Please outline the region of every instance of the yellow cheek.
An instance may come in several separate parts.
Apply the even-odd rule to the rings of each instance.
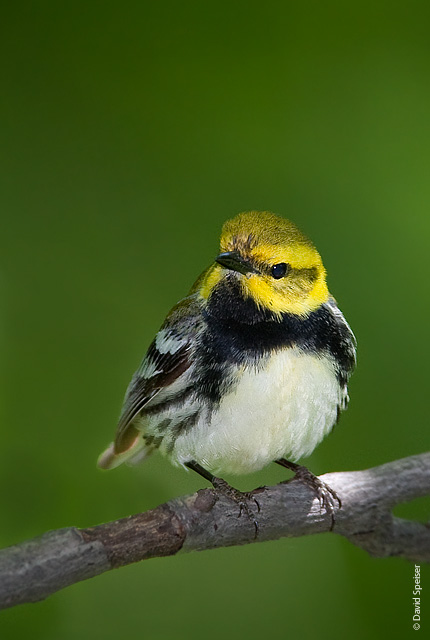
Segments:
[[[291,289],[279,289],[274,285],[273,281],[257,275],[252,275],[248,278],[242,280],[242,284],[245,295],[253,298],[257,305],[272,311],[276,314],[289,313],[304,316],[316,309],[322,304],[328,300],[329,294],[323,273],[319,278],[312,289],[308,294],[304,294],[303,291]]]
[[[220,281],[222,277],[222,267],[218,265],[214,265],[210,267],[206,274],[201,287],[199,291],[200,295],[207,300],[213,289]]]

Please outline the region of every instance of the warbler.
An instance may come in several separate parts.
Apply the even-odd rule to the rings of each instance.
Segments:
[[[296,461],[310,454],[337,422],[340,413],[348,404],[348,380],[356,361],[356,339],[328,289],[325,269],[318,251],[293,223],[270,212],[243,212],[224,224],[221,236],[220,253],[194,284],[189,294],[171,310],[128,386],[114,443],[99,457],[98,465],[108,470],[126,461],[140,462],[157,449],[176,465],[190,468],[211,482],[216,489],[230,497],[249,513],[249,494],[241,493],[221,478],[222,474],[248,474],[275,462],[292,470],[314,489],[327,511],[333,511],[333,501],[338,498],[334,491]]]

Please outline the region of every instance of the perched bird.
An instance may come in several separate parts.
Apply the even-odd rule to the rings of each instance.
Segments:
[[[99,458],[99,466],[108,470],[126,461],[139,463],[157,448],[174,463],[194,470],[212,483],[215,488],[237,502],[249,514],[249,496],[231,487],[218,475],[250,473],[261,469],[273,461],[292,470],[315,490],[326,509],[333,513],[333,500],[338,499],[334,491],[296,461],[309,455],[334,426],[348,402],[347,382],[355,364],[356,341],[353,334],[327,287],[325,269],[318,251],[293,223],[272,213],[252,211],[240,214],[223,225],[219,254],[212,265],[199,277],[188,295],[171,310],[128,387],[114,443]]]

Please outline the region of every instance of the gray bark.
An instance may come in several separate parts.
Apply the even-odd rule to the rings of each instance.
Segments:
[[[261,509],[256,515],[260,530],[256,539],[254,524],[245,514],[238,518],[238,506],[228,498],[219,495],[212,489],[201,490],[193,495],[173,500],[150,511],[112,522],[85,529],[71,527],[50,532],[26,542],[0,550],[0,608],[38,601],[71,584],[93,577],[106,571],[148,558],[173,555],[180,551],[203,550],[331,531],[332,523],[331,515],[322,509],[312,490],[296,478],[276,486],[256,489],[253,494]],[[333,532],[343,536],[375,557],[400,556],[416,563],[430,562],[430,525],[393,517],[391,510],[395,505],[430,494],[430,452],[362,471],[330,473],[320,477],[342,498],[342,508],[336,508]]]

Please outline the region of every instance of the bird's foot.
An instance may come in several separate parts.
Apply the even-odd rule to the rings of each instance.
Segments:
[[[340,499],[336,492],[327,484],[321,480],[311,472],[305,466],[299,466],[299,468],[296,472],[296,477],[313,489],[316,494],[320,504],[320,510],[324,510],[331,516],[332,522],[331,529],[333,529],[335,523],[335,519],[334,515],[335,511],[335,503],[337,503],[337,508],[341,508],[342,504]]]
[[[332,531],[335,523],[335,513],[336,509],[340,509],[342,505],[341,500],[335,491],[327,484],[321,480],[305,467],[291,462],[282,460],[283,461],[278,461],[279,464],[291,470],[295,473],[295,477],[311,488],[316,494],[320,504],[320,510],[324,510],[330,515],[332,523],[330,529]]]
[[[258,513],[260,510],[260,505],[251,492],[242,492],[234,488],[221,478],[214,477],[211,481],[215,490],[222,495],[227,497],[237,504],[239,508],[239,512],[238,517],[241,517],[242,513],[245,513],[249,520],[253,523],[255,530],[255,538],[258,538],[259,526],[254,513],[250,506],[250,502],[254,502],[257,508]]]

